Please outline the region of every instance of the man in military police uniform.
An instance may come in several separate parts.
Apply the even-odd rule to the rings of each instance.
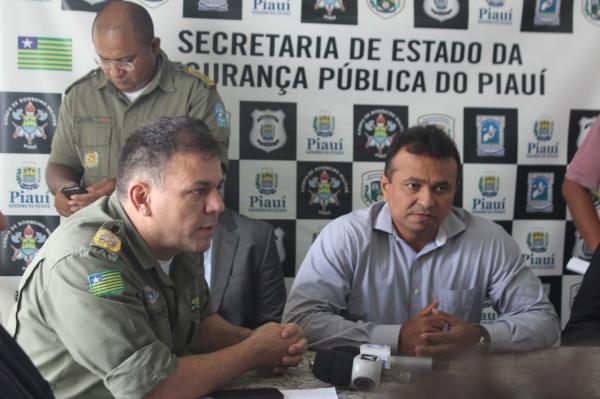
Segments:
[[[48,185],[55,197],[55,207],[61,215],[68,216],[102,196],[110,195],[114,191],[117,162],[120,150],[126,139],[135,129],[154,117],[163,116],[193,116],[201,119],[207,124],[219,143],[222,162],[226,168],[229,134],[228,115],[212,81],[205,76],[186,67],[172,63],[160,49],[160,39],[154,36],[153,24],[149,14],[142,6],[128,2],[112,1],[98,13],[93,23],[92,36],[97,56],[98,69],[92,71],[68,88],[60,110],[57,129],[54,137],[46,175]],[[71,196],[70,201],[60,190],[64,187],[78,186],[87,189],[88,193]]]
[[[9,318],[8,328],[50,384],[57,397],[200,397],[224,385],[252,367],[280,369],[298,364],[307,347],[302,330],[295,324],[268,323],[253,331],[230,324],[217,314],[211,314],[211,297],[203,277],[201,253],[207,249],[220,212],[224,207],[218,190],[223,181],[218,144],[201,121],[185,117],[165,118],[135,131],[124,145],[119,161],[116,192],[95,202],[69,218],[55,230],[25,273],[21,281],[18,300]]]

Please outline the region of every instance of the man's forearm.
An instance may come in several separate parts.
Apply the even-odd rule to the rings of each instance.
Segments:
[[[600,242],[600,220],[592,200],[591,195],[588,189],[569,179],[565,178],[562,188],[562,193],[565,198],[577,229],[581,234],[587,246],[594,251]]]
[[[198,324],[191,349],[192,353],[206,353],[216,351],[239,343],[252,334],[252,330],[234,325],[230,323],[217,314],[213,314]]]
[[[245,372],[254,367],[255,355],[248,343],[241,343],[210,354],[186,356],[181,358],[175,372],[161,382],[146,398],[180,398],[201,397],[226,385]]]
[[[73,182],[79,182],[81,179],[81,175],[74,171],[70,168],[66,166],[52,163],[48,163],[46,170],[46,182],[51,192],[55,195],[58,190],[66,183]]]

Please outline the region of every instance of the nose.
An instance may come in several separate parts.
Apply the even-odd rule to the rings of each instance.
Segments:
[[[435,204],[435,200],[433,191],[428,187],[423,187],[423,189],[419,191],[419,194],[418,201],[421,206],[426,209],[431,209]]]
[[[215,213],[218,214],[224,211],[224,203],[222,197],[217,189],[213,189],[209,195],[207,199],[206,206],[206,213],[211,214]]]
[[[113,79],[122,77],[125,73],[125,71],[114,64],[114,63],[110,62],[103,68],[104,71],[108,76],[111,80]]]

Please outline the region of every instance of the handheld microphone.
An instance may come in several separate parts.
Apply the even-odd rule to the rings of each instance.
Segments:
[[[383,362],[376,355],[362,354],[358,354],[354,356],[347,352],[336,350],[321,350],[316,352],[312,370],[315,377],[325,382],[338,386],[349,387],[361,390],[370,390],[378,386],[380,382]]]
[[[363,345],[361,347],[351,346],[340,346],[332,348],[335,350],[345,352],[353,356],[361,353],[364,354],[370,354],[378,356],[384,363],[384,368],[390,368],[393,370],[397,370],[409,372],[436,371],[445,371],[449,369],[449,362],[443,359],[427,357],[401,356],[393,355],[386,357],[381,355],[378,350],[380,346],[376,345]],[[387,359],[390,364],[385,364]]]

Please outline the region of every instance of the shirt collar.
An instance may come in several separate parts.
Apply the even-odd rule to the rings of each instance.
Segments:
[[[459,234],[466,229],[465,223],[459,215],[458,208],[453,207],[440,227],[434,240],[437,247],[444,245],[448,239],[453,237]],[[398,237],[397,233],[393,225],[388,203],[384,202],[382,203],[375,204],[371,207],[371,211],[376,213],[373,225],[373,230],[379,230]]]
[[[132,251],[142,267],[142,268],[147,269],[156,268],[160,266],[157,260],[151,253],[151,252],[126,213],[118,199],[116,192],[114,192],[109,199],[109,208],[115,216],[116,219],[121,219],[124,223],[127,237],[126,238]]]

